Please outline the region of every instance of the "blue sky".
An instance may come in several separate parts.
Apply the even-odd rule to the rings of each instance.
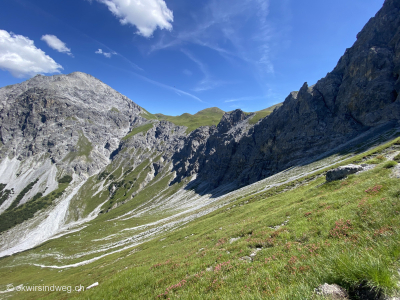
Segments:
[[[217,106],[225,111],[241,108],[245,111],[257,111],[283,101],[290,92],[299,89],[305,81],[312,84],[332,70],[345,50],[355,42],[357,34],[365,24],[382,6],[384,0],[305,0],[202,0],[198,1],[176,0],[2,0],[0,15],[0,86],[21,82],[39,73],[47,75],[79,71],[91,74],[125,95],[150,112],[177,115],[187,112],[194,113],[205,108]]]

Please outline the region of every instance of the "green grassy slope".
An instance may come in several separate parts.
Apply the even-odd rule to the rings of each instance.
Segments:
[[[147,123],[145,124],[132,129],[126,136],[122,138],[123,141],[127,140],[133,136],[139,133],[144,133],[146,132],[153,127],[153,124],[151,123]]]
[[[169,121],[177,125],[184,126],[188,126],[187,133],[188,133],[196,129],[201,126],[206,126],[217,125],[225,112],[216,107],[212,107],[203,110],[193,115],[186,113],[179,116],[168,116],[160,113],[154,115],[160,120],[164,120]],[[275,108],[279,107],[283,104],[280,103],[254,113],[256,114],[249,120],[249,124],[255,124],[261,119],[271,114]]]
[[[326,183],[324,177],[316,175],[282,187],[278,189],[251,195],[239,200],[228,208],[221,209],[160,240],[149,242],[131,258],[126,258],[126,263],[131,262],[130,266],[106,281],[104,285],[77,298],[99,298],[110,297],[118,299],[138,298],[143,299],[165,298],[176,299],[234,299],[242,297],[246,299],[272,298],[277,299],[304,299],[312,296],[314,288],[325,282],[339,284],[351,291],[362,282],[389,293],[396,288],[398,261],[400,253],[399,241],[400,233],[400,188],[399,179],[390,177],[391,167],[382,162],[373,170],[348,177],[344,180]],[[357,162],[368,160],[371,153],[351,159]],[[256,253],[251,263],[245,259],[252,253]],[[299,187],[286,192],[282,192],[294,185]],[[240,238],[231,243],[231,238]],[[286,225],[276,228],[287,221]]]
[[[260,120],[271,114],[274,110],[276,108],[282,106],[282,103],[279,103],[277,104],[262,110],[255,112],[255,114],[249,121],[250,124],[255,124]]]
[[[329,183],[325,182],[324,172],[331,167],[280,186],[238,197],[232,194],[232,203],[198,219],[173,232],[166,233],[162,236],[130,249],[110,255],[87,265],[60,270],[54,269],[43,269],[26,263],[32,257],[55,247],[68,247],[75,238],[74,247],[92,243],[101,230],[119,233],[120,229],[107,218],[114,217],[122,207],[100,217],[92,222],[103,229],[88,229],[47,243],[29,252],[0,260],[0,289],[5,290],[7,284],[50,285],[86,286],[99,281],[99,286],[84,292],[43,292],[16,292],[12,295],[19,299],[41,298],[46,299],[259,299],[321,299],[313,295],[314,288],[323,283],[337,283],[351,291],[361,283],[392,294],[397,289],[400,248],[400,180],[391,176],[396,163],[389,158],[400,153],[400,138],[372,150],[350,158],[339,164],[375,162],[375,169],[351,175],[346,179]],[[58,257],[45,256],[47,264],[57,264]],[[138,217],[130,222],[140,223],[142,219]],[[71,246],[71,255],[76,250]],[[381,156],[389,157],[386,161]]]
[[[196,114],[192,115],[188,113],[185,113],[179,116],[169,116],[161,114],[155,114],[156,117],[161,120],[165,120],[173,123],[180,126],[184,126],[188,127],[187,132],[189,133],[197,128],[202,126],[206,126],[217,125],[225,112],[216,107],[211,107],[213,108],[208,108],[198,112]]]

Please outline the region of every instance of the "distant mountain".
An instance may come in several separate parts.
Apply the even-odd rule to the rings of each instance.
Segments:
[[[177,125],[184,126],[188,127],[187,131],[188,133],[199,127],[204,126],[208,126],[217,125],[225,112],[216,107],[211,107],[213,108],[208,108],[200,111],[193,115],[189,114],[190,113],[185,113],[179,116],[170,116],[159,113],[154,115],[159,119],[168,121],[173,123]]]
[[[258,122],[260,120],[270,115],[273,111],[283,105],[281,104],[283,103],[279,103],[277,104],[259,111],[255,111],[254,115],[249,121],[250,124],[254,124]]]

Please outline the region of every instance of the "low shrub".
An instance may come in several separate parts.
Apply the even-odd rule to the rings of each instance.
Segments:
[[[68,175],[66,175],[57,181],[59,182],[57,183],[69,183],[73,180],[72,176]]]
[[[395,167],[397,164],[397,162],[393,161],[389,161],[387,162],[383,165],[384,166],[382,167],[387,169]]]

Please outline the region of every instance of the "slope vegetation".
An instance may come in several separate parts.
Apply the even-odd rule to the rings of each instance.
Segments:
[[[260,120],[270,115],[275,109],[280,107],[281,105],[282,107],[282,103],[279,103],[277,104],[262,110],[258,111],[255,112],[253,117],[249,120],[249,124],[255,125],[253,124],[255,124]]]
[[[192,131],[201,126],[208,126],[217,125],[225,112],[216,107],[211,107],[213,108],[208,108],[200,111],[193,115],[188,113],[185,113],[179,116],[171,116],[160,114],[155,114],[156,117],[161,120],[165,120],[173,123],[176,125],[184,126],[188,127],[187,132],[188,133]]]
[[[166,216],[165,211],[149,214],[136,210],[136,214],[128,215],[118,208],[92,221],[87,228],[49,242],[34,249],[18,255],[1,259],[0,275],[0,288],[5,291],[8,284],[31,286],[49,285],[88,286],[98,281],[100,286],[84,292],[36,292],[34,298],[53,299],[71,298],[82,299],[226,299],[248,298],[293,299],[318,298],[314,293],[314,289],[324,283],[336,283],[347,289],[352,296],[363,291],[373,289],[374,293],[389,295],[396,292],[399,279],[397,274],[399,250],[400,226],[398,215],[400,211],[400,184],[395,175],[400,169],[394,159],[400,152],[400,137],[388,143],[356,155],[352,152],[342,157],[331,157],[302,168],[297,173],[292,170],[278,174],[273,178],[228,194],[216,209],[207,215],[203,215],[189,223],[181,223],[174,232],[170,232],[160,222],[153,231],[151,240],[135,241],[135,237],[148,234],[150,222],[156,223]],[[369,164],[365,170],[342,180],[326,183],[324,173],[335,166],[349,163]],[[15,291],[6,294],[21,299],[32,299],[32,293]],[[153,184],[144,199],[152,199],[160,188]],[[128,245],[124,242],[130,238],[133,243],[117,252],[106,246]],[[87,251],[87,244],[92,244],[95,251]],[[135,223],[137,230],[127,229]],[[171,191],[174,195],[179,194],[179,190]],[[147,209],[152,209],[148,202]]]

